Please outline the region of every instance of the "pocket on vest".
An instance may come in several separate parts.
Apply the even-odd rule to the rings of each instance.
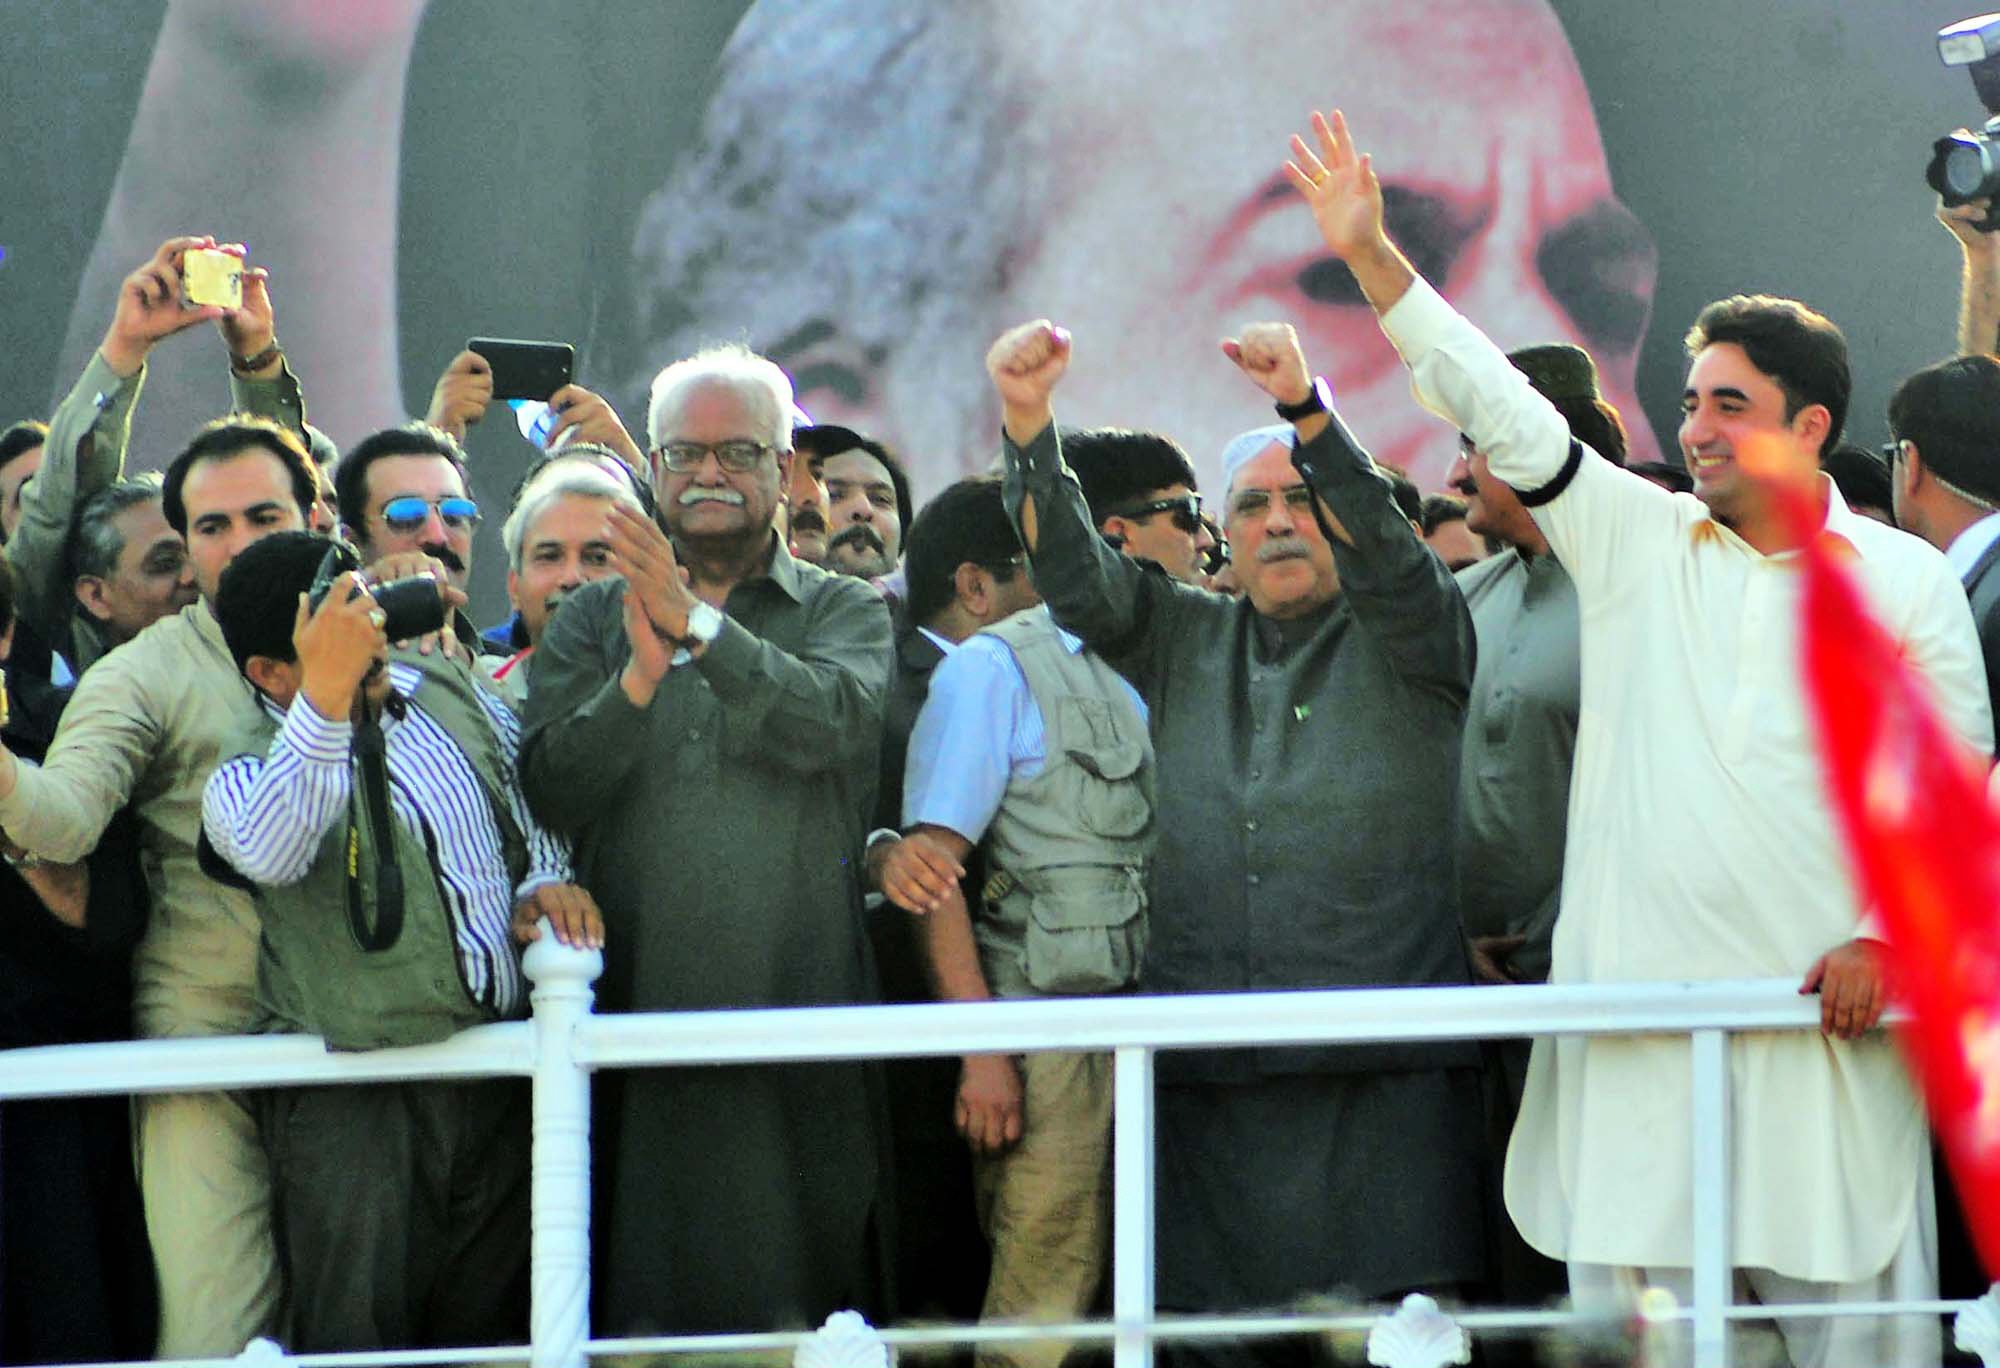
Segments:
[[[1066,754],[1083,773],[1077,796],[1077,817],[1084,828],[1094,834],[1126,840],[1144,832],[1151,816],[1151,805],[1138,778],[1145,758],[1144,740],[1133,730],[1139,725],[1137,718],[1119,719],[1112,705],[1104,700],[1078,696],[1065,696],[1058,701]]]
[[[1137,872],[1120,868],[1096,870],[1061,869],[1059,880],[1049,880],[1049,870],[1023,881],[1029,893],[1029,918],[1024,944],[1026,976],[1035,991],[1051,994],[1089,994],[1119,991],[1136,983],[1144,951],[1146,932],[1143,894]]]

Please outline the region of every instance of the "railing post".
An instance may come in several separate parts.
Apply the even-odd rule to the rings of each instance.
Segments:
[[[1733,1206],[1730,1038],[1725,1030],[1709,1029],[1692,1032],[1692,1270],[1693,1362],[1696,1368],[1729,1368],[1730,1324],[1725,1314],[1733,1296]]]
[[[592,985],[603,970],[602,952],[576,950],[559,944],[547,919],[540,921],[541,937],[524,953],[524,969],[534,986],[531,996],[536,1040],[532,1116],[531,1364],[536,1368],[585,1368],[584,1344],[589,1334],[590,1150],[590,1079],[573,1051],[576,1027],[590,1014],[594,997]]]
[[[1154,1058],[1150,1047],[1122,1046],[1115,1051],[1114,1098],[1114,1237],[1113,1262],[1114,1368],[1152,1368],[1155,1349],[1147,1328],[1155,1313],[1154,1242]]]

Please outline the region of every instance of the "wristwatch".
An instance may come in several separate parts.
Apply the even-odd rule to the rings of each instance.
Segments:
[[[1333,407],[1333,394],[1330,386],[1323,376],[1315,376],[1307,395],[1301,400],[1293,404],[1279,403],[1274,406],[1278,416],[1286,422],[1294,422],[1314,414],[1331,412]]]
[[[687,617],[687,634],[679,640],[678,644],[690,649],[698,645],[704,646],[714,641],[721,632],[724,620],[721,611],[703,600],[695,604],[689,611]]]

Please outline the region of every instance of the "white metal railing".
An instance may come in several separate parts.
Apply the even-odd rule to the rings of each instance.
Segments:
[[[1196,996],[1056,999],[994,1003],[596,1015],[590,1010],[602,955],[561,947],[547,931],[525,954],[534,1007],[531,1021],[476,1027],[436,1046],[331,1055],[315,1037],[274,1036],[185,1039],[31,1048],[0,1052],[0,1099],[514,1075],[533,1079],[531,1344],[528,1348],[287,1356],[261,1343],[227,1364],[353,1365],[526,1361],[536,1368],[581,1368],[588,1354],[778,1349],[810,1343],[810,1333],[589,1339],[589,1073],[606,1068],[798,1062],[1056,1050],[1113,1051],[1115,1059],[1113,1320],[1070,1325],[943,1327],[875,1332],[888,1345],[1055,1337],[1113,1343],[1116,1368],[1148,1368],[1157,1340],[1424,1325],[1438,1313],[1417,1297],[1397,1315],[1157,1317],[1153,1281],[1153,1062],[1156,1051],[1279,1044],[1343,1044],[1573,1035],[1688,1034],[1693,1040],[1693,1301],[1667,1317],[1692,1322],[1696,1368],[1721,1368],[1729,1362],[1731,1324],[1769,1311],[1731,1305],[1728,1038],[1735,1032],[1817,1029],[1820,1007],[1788,981],[1347,990]],[[2000,1290],[1977,1302],[1887,1303],[1869,1308],[1786,1308],[1799,1314],[1960,1313],[1959,1340],[2000,1368]],[[1506,1310],[1458,1315],[1454,1328],[1518,1331],[1583,1324],[1593,1318],[1573,1312]],[[1447,1356],[1370,1358],[1395,1365],[1463,1361]]]

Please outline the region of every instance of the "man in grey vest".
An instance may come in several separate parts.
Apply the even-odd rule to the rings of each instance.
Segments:
[[[1145,938],[1144,866],[1153,844],[1152,753],[1143,704],[1130,685],[1037,607],[1029,607],[964,637],[939,662],[910,738],[898,865],[914,850],[957,872],[979,846],[987,864],[976,917],[954,880],[934,895],[902,896],[921,913],[928,966],[940,999],[953,1001],[1119,992],[1135,985]],[[1112,1067],[1108,1053],[966,1056],[955,1101],[954,1124],[972,1147],[978,1214],[994,1255],[981,1319],[1068,1319],[1088,1311],[1109,1262]],[[1057,1368],[1069,1346],[1059,1340],[984,1347],[979,1362],[1001,1368]],[[1012,539],[996,487],[990,513]]]
[[[384,613],[360,581],[352,551],[318,534],[276,533],[249,546],[222,576],[215,611],[232,658],[260,695],[261,715],[207,782],[203,803],[204,849],[254,886],[262,929],[256,991],[262,1029],[318,1033],[333,1050],[433,1043],[469,1026],[523,1014],[527,997],[516,944],[546,914],[565,943],[601,945],[602,923],[589,897],[570,883],[568,849],[530,818],[515,775],[516,721],[455,657],[388,648]],[[493,1345],[521,1338],[528,1248],[526,1088],[515,1079],[264,1090],[257,1095],[258,1126],[269,1162],[282,1258],[291,1278],[286,1344],[302,1352]],[[346,569],[310,607],[307,590],[337,567]]]
[[[1260,323],[1224,348],[1290,426],[1245,435],[1226,456],[1225,527],[1246,595],[1232,602],[1143,569],[1105,548],[1061,452],[1049,397],[1069,364],[1069,334],[1044,320],[1010,330],[989,351],[988,366],[1003,406],[1005,485],[1037,581],[1054,616],[1135,685],[1147,704],[1159,768],[1156,822],[1167,833],[1150,866],[1145,991],[1180,992],[1466,983],[1449,841],[1441,859],[1435,817],[1452,809],[1474,648],[1464,600],[1441,562],[1418,541],[1372,462],[1331,412],[1327,385],[1312,378],[1291,327]],[[1159,1305],[1177,1311],[1271,1306],[1338,1289],[1371,1298],[1475,1282],[1484,1274],[1484,1148],[1477,1049],[1463,1044],[1193,1051],[1162,1057],[1157,1077]],[[1303,1342],[1259,1340],[1235,1347],[1205,1341],[1174,1356],[1294,1363],[1311,1354]]]

